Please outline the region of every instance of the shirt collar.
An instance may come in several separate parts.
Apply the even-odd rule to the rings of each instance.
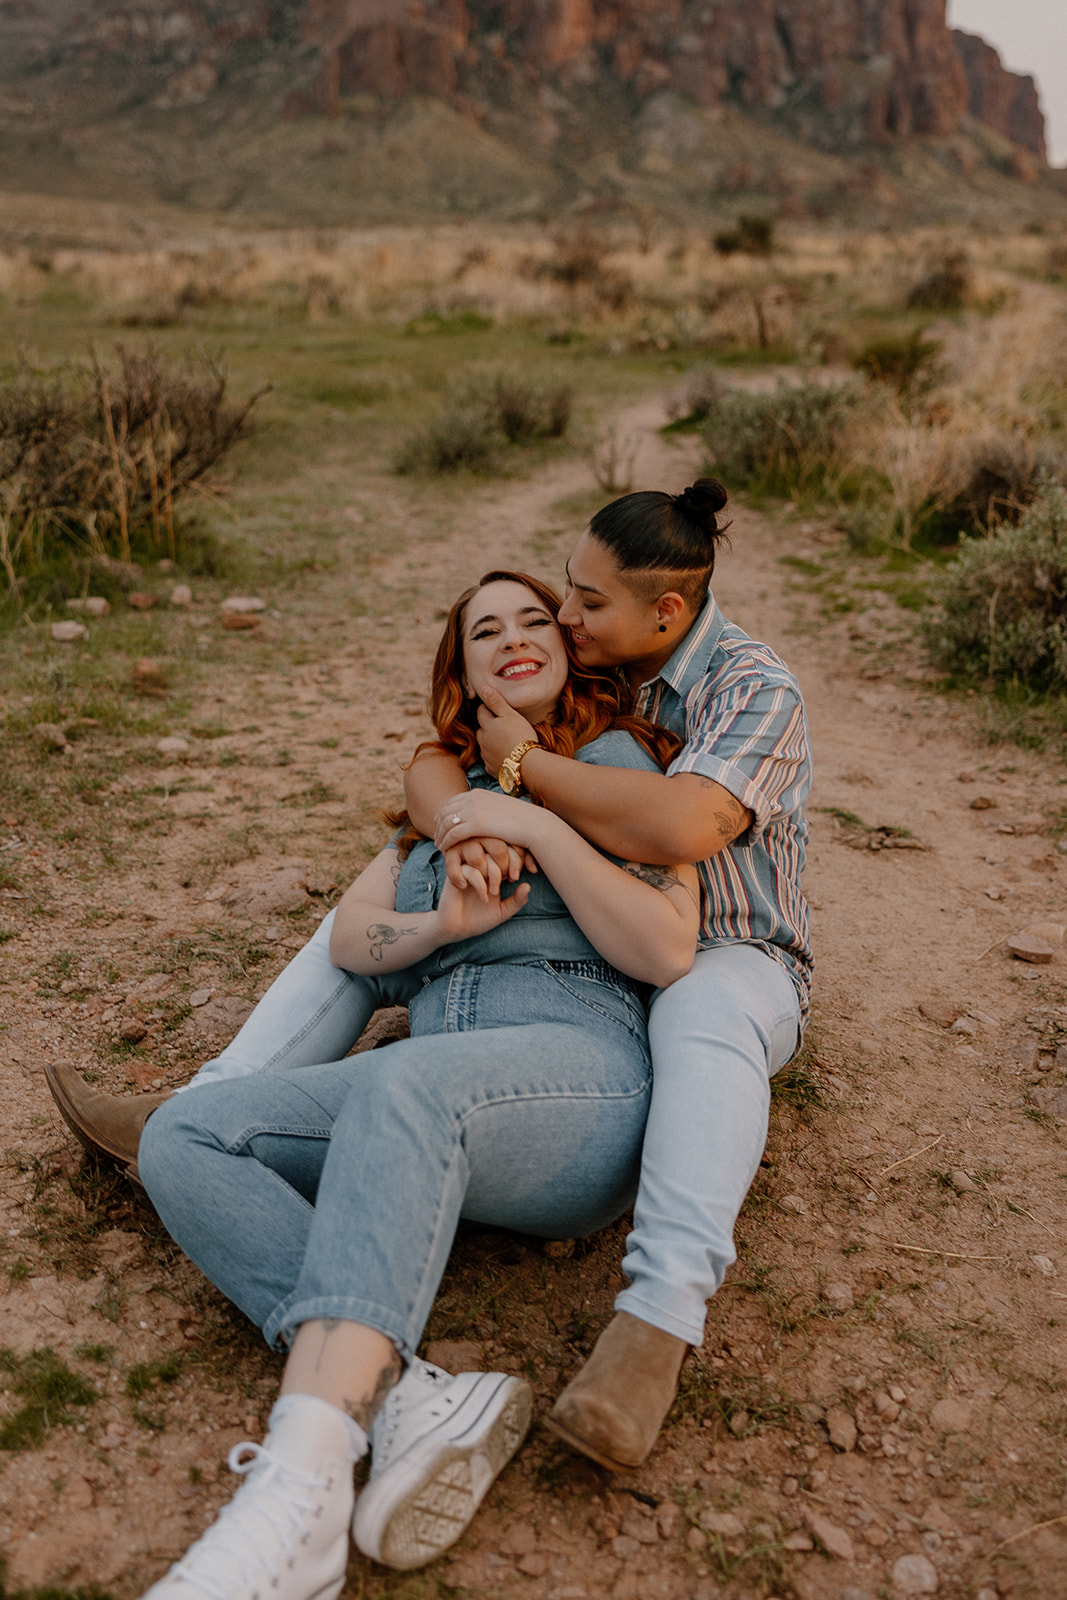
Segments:
[[[657,681],[663,681],[684,699],[700,678],[706,673],[712,654],[717,646],[725,625],[725,620],[715,601],[713,593],[709,590],[701,609],[690,629],[680,642],[656,678],[641,686],[639,697],[649,694]]]

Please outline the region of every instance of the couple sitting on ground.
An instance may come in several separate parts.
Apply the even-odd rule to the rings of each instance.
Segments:
[[[765,1146],[770,1078],[795,1052],[806,1015],[811,965],[801,884],[810,760],[798,686],[776,655],[721,617],[709,588],[726,491],[703,479],[682,494],[631,493],[596,514],[569,561],[563,606],[544,583],[517,573],[491,572],[454,604],[435,661],[430,704],[438,738],[412,761],[401,828],[268,991],[231,1045],[173,1097],[107,1097],[59,1065],[48,1076],[63,1117],[88,1147],[124,1161],[140,1178],[175,1240],[288,1358],[265,1444],[236,1446],[230,1465],[247,1479],[207,1533],[149,1592],[152,1600],[251,1600],[268,1581],[279,1600],[335,1600],[344,1582],[350,1528],[363,1553],[394,1568],[419,1567],[455,1542],[526,1431],[532,1410],[529,1385],[503,1373],[446,1374],[415,1355],[461,1219],[549,1238],[590,1234],[637,1201],[614,1318],[546,1420],[560,1439],[611,1469],[645,1460],[674,1397],[684,1354],[702,1340],[706,1305],[734,1257],[732,1228]],[[373,1052],[347,1056],[376,1007],[407,1004],[412,1037]],[[371,1474],[353,1509],[353,1462],[371,1449]]]

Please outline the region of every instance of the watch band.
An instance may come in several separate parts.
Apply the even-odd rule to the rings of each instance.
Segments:
[[[539,747],[539,739],[525,739],[506,756],[501,764],[500,773],[501,787],[508,793],[514,793],[522,787],[521,770],[522,760],[529,751]],[[503,782],[505,773],[510,782]]]

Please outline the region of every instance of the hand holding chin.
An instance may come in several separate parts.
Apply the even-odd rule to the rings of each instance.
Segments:
[[[479,731],[478,742],[487,771],[496,777],[506,756],[521,743],[537,737],[534,727],[520,712],[514,710],[496,689],[486,685],[479,690],[478,697],[481,703],[478,710]]]

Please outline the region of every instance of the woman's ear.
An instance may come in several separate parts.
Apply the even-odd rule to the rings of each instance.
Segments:
[[[686,611],[686,603],[682,596],[675,591],[667,591],[659,597],[656,603],[656,621],[660,632],[670,631]]]

